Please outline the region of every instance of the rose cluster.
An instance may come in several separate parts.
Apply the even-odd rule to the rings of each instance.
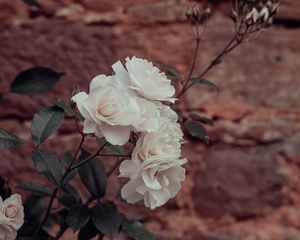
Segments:
[[[183,138],[182,130],[177,122],[178,118],[176,113],[166,103],[174,103],[176,99],[172,97],[176,91],[164,73],[147,60],[134,57],[126,59],[125,68],[119,60],[112,67],[114,72],[113,76],[99,75],[91,81],[89,94],[80,92],[71,98],[77,105],[78,109],[84,118],[83,132],[87,134],[93,133],[98,137],[103,137],[110,143],[114,145],[125,145],[133,133],[138,137],[132,155],[132,159],[123,161],[120,167],[120,176],[130,178],[123,188],[121,192],[123,198],[129,203],[135,203],[143,201],[146,206],[153,209],[164,204],[177,194],[185,177],[185,169],[181,166],[187,161],[181,158],[181,145]]]
[[[12,240],[16,239],[17,235],[17,231],[20,229],[24,222],[24,211],[23,209],[21,196],[18,194],[13,194],[8,198],[3,201],[2,197],[0,197],[0,240]]]

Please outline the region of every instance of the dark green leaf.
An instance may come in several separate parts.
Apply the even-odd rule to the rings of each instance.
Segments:
[[[81,205],[81,206],[72,207],[69,211],[66,218],[66,223],[75,231],[81,228],[87,224],[89,220],[90,214],[89,208],[85,205]]]
[[[132,237],[136,240],[155,240],[155,237],[145,228],[143,224],[137,221],[127,221],[122,224],[123,228],[123,229],[128,235]]]
[[[207,144],[209,144],[209,139],[207,135],[206,129],[201,125],[197,123],[191,122],[186,122],[184,125],[184,126],[191,136],[194,137],[198,138],[205,142]]]
[[[110,204],[103,204],[95,206],[92,210],[92,220],[96,228],[103,234],[107,236],[111,239],[112,239],[117,236],[120,230],[121,222],[121,217],[114,206]]]
[[[20,188],[24,190],[29,191],[34,195],[42,197],[50,197],[52,194],[52,190],[48,186],[37,183],[26,183],[21,185],[17,188]]]
[[[173,68],[161,62],[155,62],[159,65],[165,70],[173,75],[179,77],[180,79],[180,76],[178,72]]]
[[[4,148],[15,147],[19,146],[24,142],[20,139],[14,134],[2,128],[0,128],[0,148]]]
[[[64,113],[62,109],[58,107],[54,106],[52,107],[48,107],[41,110],[37,113],[34,116],[32,123],[31,132],[33,141],[36,145],[41,143],[47,138],[60,126],[63,121],[64,117]]]
[[[107,182],[105,169],[103,165],[95,158],[93,158],[85,164],[79,167],[78,171],[82,182],[87,189],[92,195],[94,197],[99,198],[104,196],[105,195]],[[89,157],[91,155],[90,154],[86,152],[82,152],[81,156],[80,157],[80,161]]]
[[[214,121],[212,119],[198,115],[199,114],[191,114],[189,115],[193,120],[201,122],[204,124],[207,124],[212,126],[214,125]]]
[[[126,155],[126,152],[124,146],[114,145],[109,144],[105,147],[105,152],[106,150],[107,154],[118,155]],[[97,138],[97,141],[102,145],[106,144],[108,143],[105,138]]]
[[[40,8],[42,6],[35,0],[22,0],[28,5],[34,7]]]
[[[169,80],[174,81],[182,79],[178,76],[172,75],[167,75],[169,74],[166,75]]]
[[[72,153],[69,151],[65,153],[59,157],[59,159],[66,167],[70,166],[71,162],[72,164],[73,158]]]
[[[91,240],[93,238],[99,233],[95,226],[93,225],[92,221],[90,221],[82,228],[81,229],[78,236],[78,240]],[[101,236],[102,238],[102,233]]]
[[[58,100],[60,101],[55,102],[55,105],[58,107],[62,108],[66,114],[66,115],[77,118],[78,120],[83,121],[84,119],[82,115],[75,109],[73,109],[71,105],[68,103],[62,100]]]
[[[9,197],[10,197],[10,196],[12,193],[11,189],[8,184],[7,180],[3,179],[5,178],[0,177],[0,196],[2,199],[3,200],[4,200]]]
[[[39,220],[43,217],[43,214],[45,210],[45,199],[35,195],[32,195],[28,197],[24,203],[24,209],[25,219],[29,222],[37,222],[38,224]]]
[[[61,100],[60,100],[56,102],[55,101],[55,105],[58,107],[62,108],[67,115],[71,116],[75,116],[75,112],[72,108],[70,104],[65,101]]]
[[[59,161],[63,163],[67,169],[68,166],[69,167],[73,160],[73,157],[70,151],[69,151],[65,153],[59,157]],[[79,170],[75,169],[73,170],[65,177],[64,182],[67,183],[70,181],[77,175],[78,171]],[[65,171],[64,169],[63,173]]]
[[[63,74],[64,73],[59,73],[52,70],[48,68],[42,67],[35,67],[31,68],[21,72],[15,79],[11,85],[11,92],[22,94],[33,95],[38,94],[45,93],[49,91],[53,88],[55,84],[60,78]]]
[[[104,149],[106,150],[108,154],[122,155],[126,155],[126,154],[124,146],[114,145],[109,145]]]
[[[66,222],[66,218],[68,213],[68,209],[65,208],[61,210],[56,214],[56,219],[58,224],[59,224],[61,230],[65,230],[69,227],[67,223]]]
[[[209,86],[209,87],[217,89],[219,92],[220,90],[217,85],[210,81],[205,79],[195,78],[191,78],[191,81],[194,82],[201,84],[203,84]]]
[[[81,201],[80,197],[76,189],[71,185],[65,182],[61,185],[61,189],[66,195],[65,194],[65,199],[68,203],[69,202],[68,206],[73,204],[74,205],[80,203]]]
[[[32,153],[32,159],[34,163],[36,170],[46,176],[50,182],[54,183],[57,187],[60,187],[60,181],[62,177],[63,167],[60,163],[56,158],[54,154],[45,150],[39,149],[34,149]]]
[[[18,232],[18,236],[17,236],[16,240],[31,240],[33,236],[39,227],[39,223],[38,222],[32,223],[34,222],[25,222],[24,224]],[[35,239],[38,240],[51,240],[53,239],[45,230],[41,229],[38,233]]]

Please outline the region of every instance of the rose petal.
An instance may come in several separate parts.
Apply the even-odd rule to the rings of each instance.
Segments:
[[[141,184],[141,179],[133,179],[135,180],[130,180],[129,182],[125,184],[121,190],[121,194],[122,198],[126,200],[129,203],[135,203],[140,201],[143,199],[143,195],[136,192],[136,188]]]
[[[108,142],[114,145],[124,145],[129,139],[131,130],[129,126],[114,126],[104,123],[101,125],[101,129],[100,129],[102,133]]]
[[[119,177],[129,177],[133,175],[137,172],[137,168],[133,161],[131,160],[127,160],[122,162],[119,169],[120,173]]]
[[[151,178],[151,177],[148,171],[143,171],[141,174],[142,177],[145,184],[148,188],[157,190],[161,189],[161,186],[157,178],[158,177]]]

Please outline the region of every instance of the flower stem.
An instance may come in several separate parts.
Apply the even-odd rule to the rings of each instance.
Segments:
[[[198,78],[202,79],[215,65],[219,64],[220,61],[223,56],[231,51],[242,42],[237,40],[235,35],[231,40],[216,57],[205,69],[198,77]],[[191,88],[196,82],[191,82],[187,81],[187,83],[182,90],[177,96],[177,98],[179,98],[187,92],[187,90]],[[232,43],[237,42],[234,44]]]
[[[60,183],[63,183],[64,180],[68,175],[71,172],[75,169],[86,163],[93,158],[99,154],[104,148],[107,144],[108,143],[103,144],[95,153],[82,161],[74,165],[73,165],[76,158],[81,148],[84,141],[85,135],[82,135],[82,139],[76,152],[73,158],[73,160],[69,166],[66,170],[60,181]],[[38,236],[38,234],[43,227],[47,220],[49,216],[55,198],[58,191],[58,187],[56,187],[53,191],[51,197],[45,214],[37,230],[33,236],[32,240],[36,240]]]
[[[33,236],[32,240],[35,240],[37,238],[40,231],[46,222],[47,220],[52,207],[52,205],[56,196],[58,189],[59,188],[55,188],[52,193],[47,209],[45,214],[40,224],[39,225],[37,230]]]

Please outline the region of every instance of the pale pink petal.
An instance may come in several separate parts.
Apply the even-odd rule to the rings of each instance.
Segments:
[[[133,179],[135,180],[130,180],[129,182],[125,184],[121,190],[121,195],[123,199],[127,201],[127,202],[132,204],[140,201],[143,199],[143,195],[136,192],[136,188],[141,184],[141,180],[139,179]]]
[[[147,187],[151,189],[161,189],[161,186],[157,178],[158,177],[151,177],[148,171],[143,171],[141,174],[144,182]]]
[[[106,140],[113,145],[124,145],[129,139],[131,130],[129,126],[114,126],[103,123],[100,128],[101,131]]]
[[[95,133],[96,131],[97,125],[94,121],[86,120],[88,119],[84,120],[83,128],[83,132],[87,134],[91,133]]]
[[[129,177],[134,175],[137,171],[137,167],[132,160],[126,160],[121,163],[119,171],[120,171],[120,177]]]

